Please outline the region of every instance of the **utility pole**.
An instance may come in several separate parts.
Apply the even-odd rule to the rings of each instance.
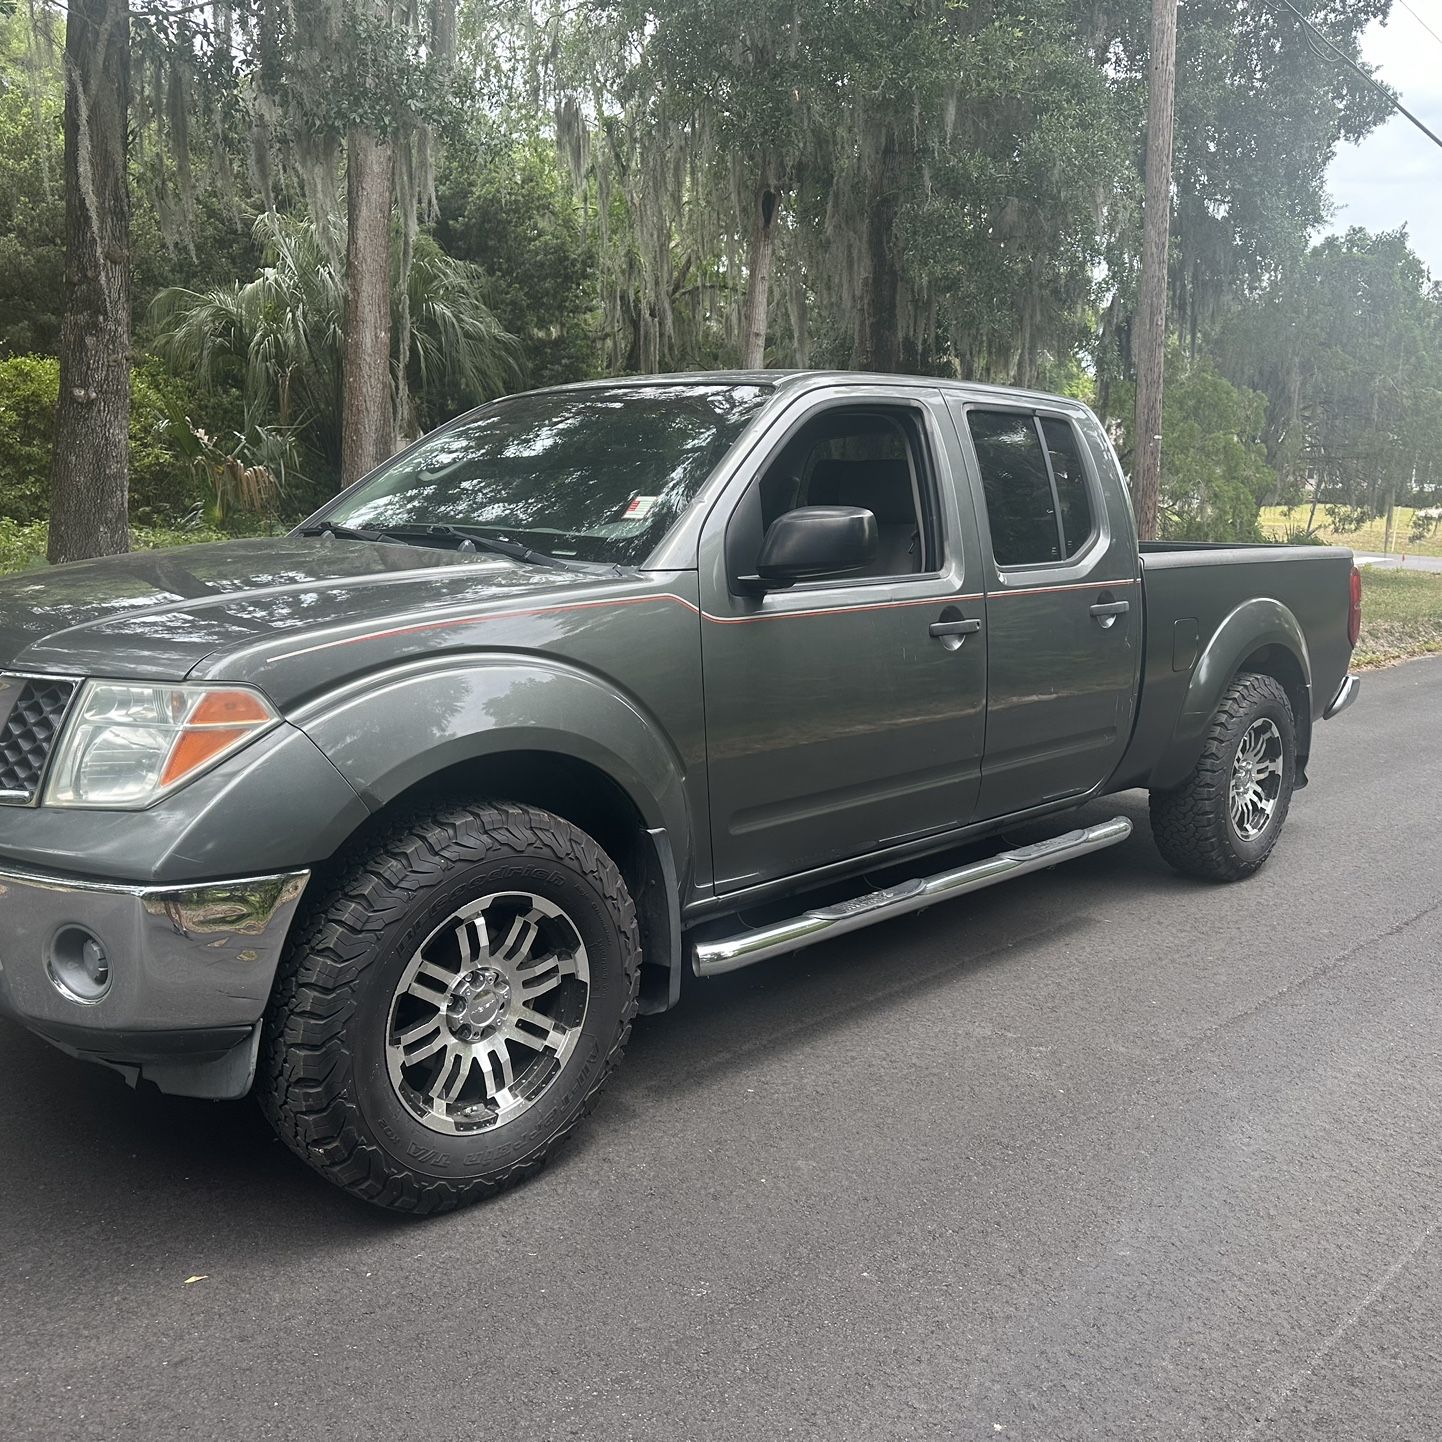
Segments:
[[[1143,239],[1139,299],[1133,349],[1136,367],[1135,445],[1132,484],[1138,530],[1142,539],[1155,539],[1158,526],[1163,388],[1168,280],[1168,253],[1173,145],[1177,12],[1177,0],[1153,0],[1148,97]]]

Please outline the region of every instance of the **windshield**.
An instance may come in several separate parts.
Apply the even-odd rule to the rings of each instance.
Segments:
[[[765,386],[687,383],[674,385],[617,385],[604,388],[530,394],[505,399],[433,435],[339,501],[323,517],[327,523],[374,530],[430,524],[462,527],[563,559],[635,565],[646,559],[771,392]]]

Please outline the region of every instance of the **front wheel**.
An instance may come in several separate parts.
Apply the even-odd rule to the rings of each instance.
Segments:
[[[519,805],[478,804],[449,807],[413,818],[352,858],[335,884],[312,903],[281,965],[265,1022],[257,1088],[262,1108],[290,1147],[335,1184],[380,1205],[415,1212],[438,1212],[484,1197],[531,1174],[583,1116],[621,1055],[636,1009],[640,951],[635,908],[615,864],[590,837],[556,816]]]
[[[1215,712],[1202,753],[1189,777],[1177,788],[1150,793],[1152,835],[1165,861],[1181,872],[1211,880],[1232,881],[1251,875],[1264,863],[1275,845],[1286,818],[1294,786],[1296,758],[1294,715],[1286,692],[1272,677],[1245,672],[1234,679]]]

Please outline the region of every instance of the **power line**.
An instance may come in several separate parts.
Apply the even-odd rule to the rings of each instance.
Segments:
[[[1305,30],[1309,45],[1320,58],[1327,59],[1317,47],[1318,40],[1330,51],[1336,62],[1343,64],[1386,100],[1388,104],[1407,119],[1442,150],[1442,138],[1405,106],[1396,94],[1378,81],[1347,55],[1289,0],[1269,0],[1275,9],[1278,4],[1292,15]]]
[[[1435,40],[1442,45],[1442,37],[1425,22],[1406,0],[1394,0],[1403,9]]]

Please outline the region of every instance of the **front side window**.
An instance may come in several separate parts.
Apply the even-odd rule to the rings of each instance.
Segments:
[[[875,561],[857,576],[877,578],[910,575],[929,569],[926,517],[922,486],[925,472],[915,422],[908,412],[871,409],[833,408],[807,421],[785,445],[760,479],[761,533],[783,512],[802,506],[835,505],[856,506],[872,511],[877,521],[879,544]]]
[[[1094,522],[1086,477],[1071,425],[1052,418],[1040,419],[1019,412],[969,411],[968,424],[978,460],[995,561],[1002,568],[1054,563],[1075,556],[1092,534]]]
[[[618,385],[569,391],[541,392],[504,399],[433,435],[334,504],[321,519],[342,526],[381,532],[395,527],[454,526],[566,560],[639,565],[655,547],[772,392],[766,386],[689,384],[679,385]]]

